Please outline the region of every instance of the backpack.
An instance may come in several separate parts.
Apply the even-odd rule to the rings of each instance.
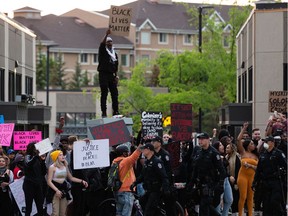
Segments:
[[[121,187],[122,183],[120,179],[119,172],[119,166],[120,162],[124,159],[122,159],[116,162],[112,162],[111,166],[108,173],[107,188],[111,189],[113,191],[118,191]]]

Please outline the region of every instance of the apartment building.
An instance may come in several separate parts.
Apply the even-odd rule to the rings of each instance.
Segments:
[[[50,120],[50,107],[35,104],[34,98],[36,94],[36,69],[35,52],[36,36],[33,32],[23,25],[9,18],[7,15],[0,13],[0,115],[4,115],[4,123],[15,123],[15,130],[29,130],[34,129],[43,131],[43,135],[48,134],[48,124]]]
[[[258,2],[245,23],[242,27],[237,36],[237,103],[223,107],[220,114],[220,123],[224,126],[234,128],[236,137],[244,121],[249,121],[252,126],[248,128],[260,128],[263,135],[269,118],[273,111],[269,109],[269,91],[283,92],[283,95],[286,94],[286,112],[287,114],[287,84],[288,42],[288,10],[287,3],[276,3]],[[285,112],[285,107],[283,111]]]

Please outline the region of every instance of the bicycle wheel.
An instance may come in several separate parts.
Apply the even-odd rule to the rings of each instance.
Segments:
[[[105,200],[100,203],[98,209],[99,209],[99,213],[100,215],[98,216],[115,216],[116,214],[116,203],[114,198],[109,198]]]
[[[181,205],[177,200],[176,202],[176,206],[177,216],[184,216],[184,210]]]

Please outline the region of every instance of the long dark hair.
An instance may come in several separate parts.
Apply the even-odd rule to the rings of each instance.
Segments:
[[[248,147],[251,142],[255,145],[253,141],[250,139],[245,139],[242,145],[244,146],[242,147],[246,150],[244,151],[248,151]],[[257,150],[257,146],[253,151],[250,152],[254,154],[258,157],[259,155]]]
[[[35,142],[31,142],[33,143],[29,143],[27,146],[26,154],[28,155],[35,156],[36,155],[36,151]]]

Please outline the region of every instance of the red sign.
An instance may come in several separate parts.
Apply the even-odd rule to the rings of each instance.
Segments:
[[[170,104],[171,114],[171,125],[172,139],[176,141],[186,141],[191,139],[192,129],[192,104]]]
[[[171,160],[171,166],[173,171],[179,167],[180,163],[180,141],[175,141],[177,142],[171,142],[165,145],[164,146],[165,149],[169,152],[171,157],[170,156]]]
[[[113,146],[119,144],[131,141],[130,133],[129,132],[124,120],[119,120],[121,121],[116,121],[114,122],[96,126],[94,127],[89,127],[89,129],[93,138],[96,140],[101,139],[109,139],[109,146]]]

